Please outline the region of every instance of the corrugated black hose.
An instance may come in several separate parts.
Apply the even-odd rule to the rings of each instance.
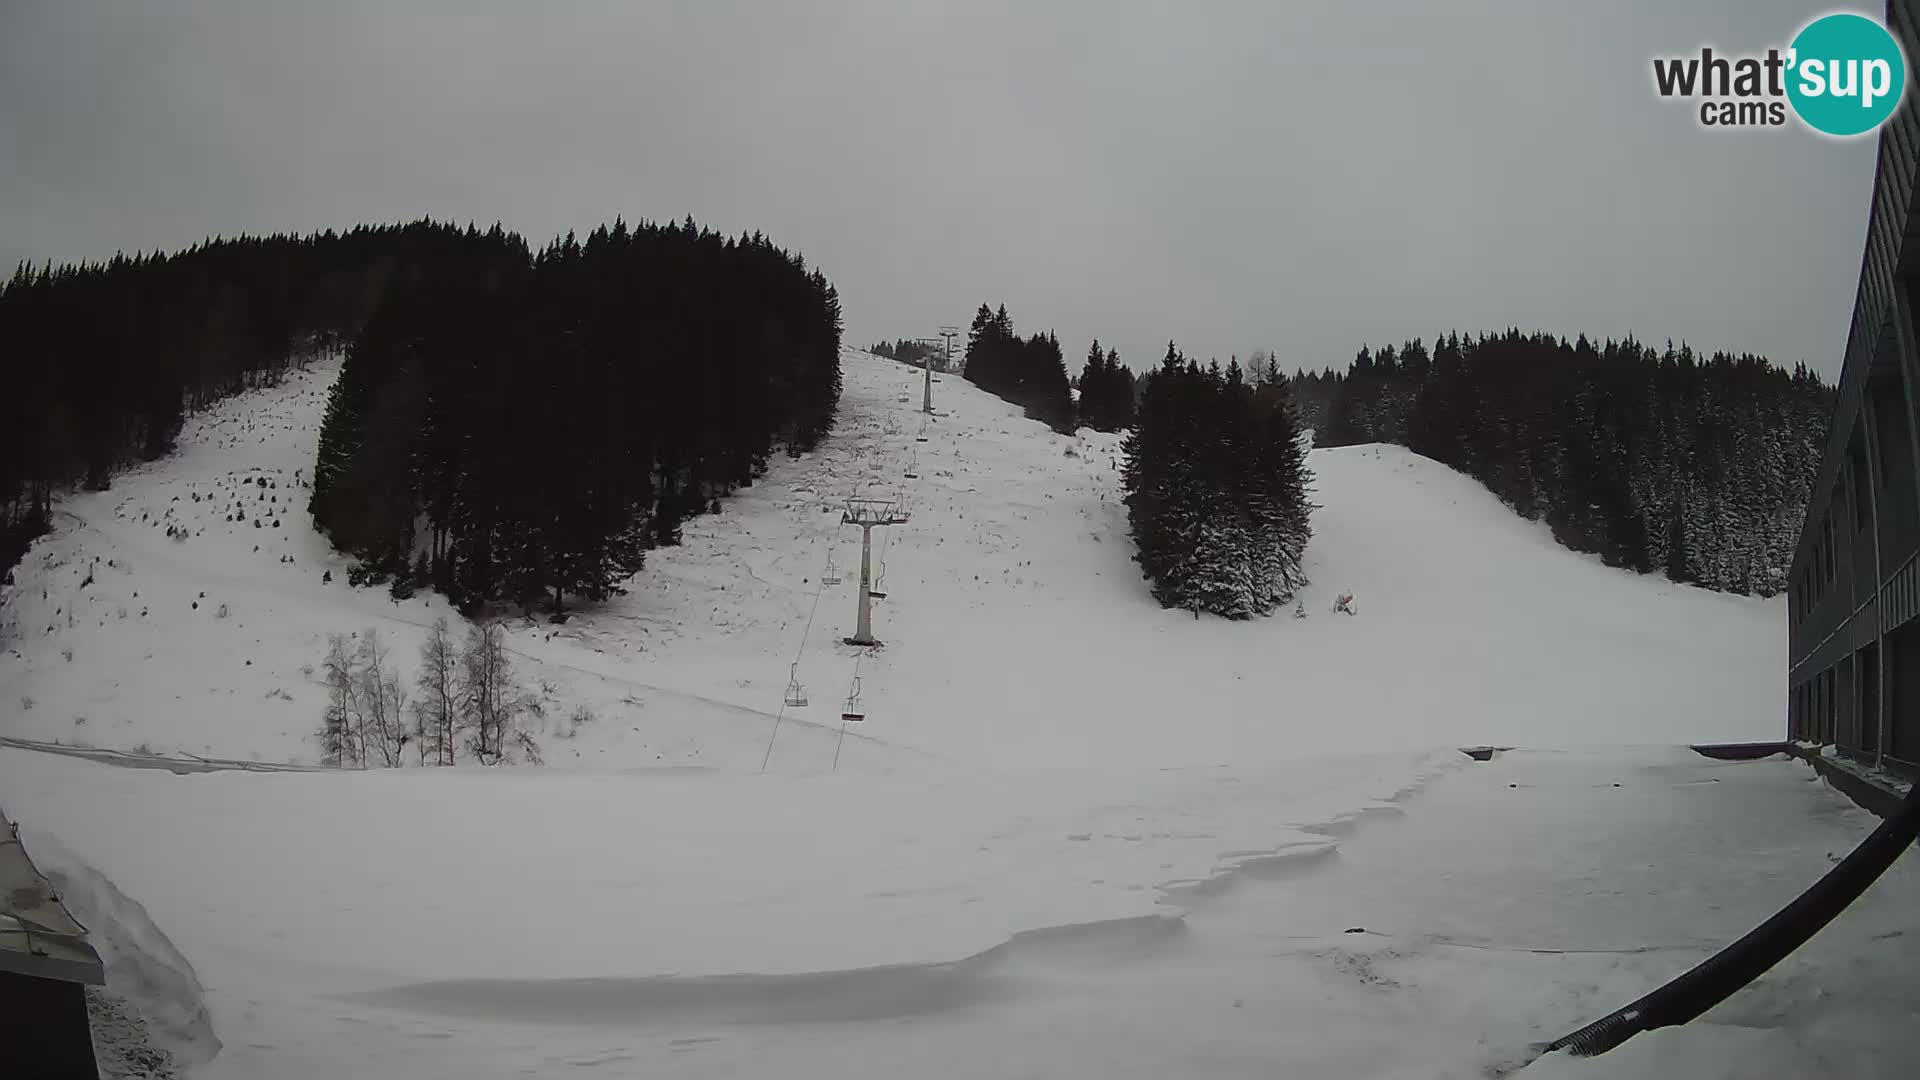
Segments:
[[[1627,1006],[1537,1049],[1544,1053],[1567,1049],[1577,1056],[1594,1056],[1616,1047],[1638,1033],[1693,1020],[1763,974],[1813,936],[1860,896],[1920,834],[1920,785],[1915,785],[1894,813],[1845,858],[1786,907],[1730,945],[1672,981]]]

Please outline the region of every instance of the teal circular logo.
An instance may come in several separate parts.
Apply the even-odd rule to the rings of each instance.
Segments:
[[[1854,13],[1834,13],[1815,20],[1802,29],[1790,44],[1787,97],[1801,120],[1822,134],[1846,137],[1875,131],[1901,103],[1906,81],[1906,62],[1898,42],[1879,22]]]

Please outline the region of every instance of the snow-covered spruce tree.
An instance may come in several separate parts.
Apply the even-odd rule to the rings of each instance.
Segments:
[[[1199,538],[1199,525],[1191,501],[1193,493],[1193,386],[1183,358],[1171,341],[1162,365],[1147,376],[1134,426],[1123,441],[1122,477],[1130,529],[1136,545],[1135,558],[1157,601],[1168,607],[1184,607],[1184,569]]]
[[[1216,363],[1203,372],[1170,344],[1166,360],[1147,379],[1135,423],[1124,444],[1127,459],[1123,474],[1137,559],[1157,601],[1164,606],[1240,619],[1268,613],[1277,605],[1292,600],[1305,581],[1301,561],[1309,535],[1306,467],[1296,417],[1284,379],[1252,388],[1235,360],[1223,372]]]
[[[1254,541],[1240,511],[1227,500],[1221,498],[1200,527],[1200,539],[1186,568],[1180,591],[1189,610],[1207,612],[1231,619],[1245,619],[1269,610],[1272,603],[1263,601],[1255,569]]]
[[[1249,509],[1255,523],[1256,551],[1265,586],[1273,604],[1284,604],[1308,583],[1303,568],[1304,553],[1311,537],[1311,477],[1296,409],[1287,380],[1269,378],[1256,393],[1256,450],[1250,461],[1257,492],[1249,498]]]

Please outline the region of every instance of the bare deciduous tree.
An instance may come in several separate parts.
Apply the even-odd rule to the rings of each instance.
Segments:
[[[329,637],[329,648],[322,665],[323,679],[329,690],[328,702],[320,735],[323,759],[328,764],[341,768],[364,768],[366,764],[363,715],[359,698],[360,681],[357,676],[355,654],[347,635],[336,634]]]
[[[456,728],[460,720],[460,658],[445,616],[435,621],[421,650],[421,664],[416,680],[417,699],[414,708],[419,753],[422,763],[449,766],[455,763]]]
[[[377,630],[370,628],[363,635],[357,661],[355,675],[359,685],[358,696],[364,718],[363,754],[365,741],[370,741],[387,767],[400,767],[404,762],[404,752],[409,736],[404,720],[405,700],[398,673],[386,666],[388,652],[380,640]]]
[[[489,765],[496,764],[505,758],[508,748],[518,742],[513,731],[516,717],[525,707],[523,696],[512,680],[510,659],[506,650],[504,630],[496,621],[471,626],[461,657],[460,699],[468,732],[467,745],[477,760]]]

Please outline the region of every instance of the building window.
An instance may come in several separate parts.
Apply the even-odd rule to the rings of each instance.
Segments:
[[[1857,441],[1850,451],[1850,465],[1853,475],[1853,496],[1856,524],[1856,530],[1864,530],[1871,524],[1871,491],[1870,470]]]

